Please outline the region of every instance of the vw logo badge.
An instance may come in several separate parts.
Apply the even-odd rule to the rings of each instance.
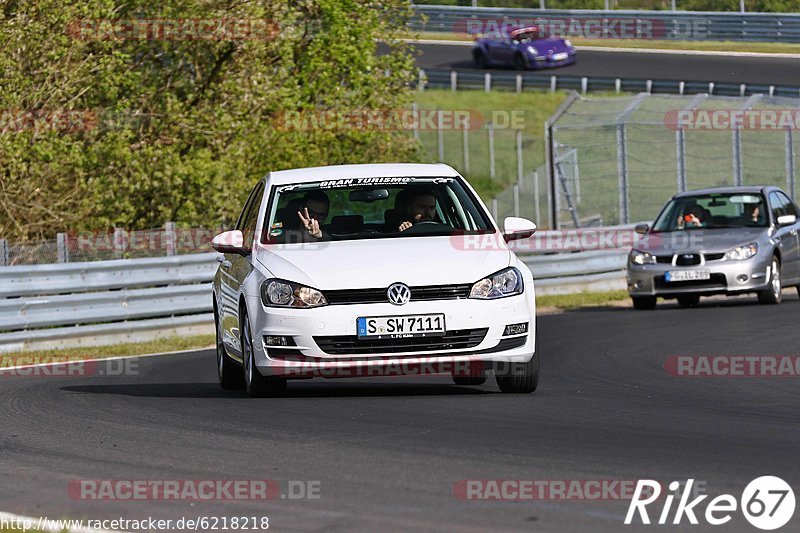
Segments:
[[[389,302],[395,305],[403,305],[409,302],[411,295],[411,291],[409,287],[402,283],[394,283],[387,289],[387,295]]]

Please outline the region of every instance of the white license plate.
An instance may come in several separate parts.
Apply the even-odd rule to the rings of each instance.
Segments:
[[[687,270],[685,271],[670,271],[665,273],[665,280],[668,282],[690,281],[699,280],[710,280],[710,270]]]
[[[568,53],[557,53],[559,54],[555,54],[552,56],[554,61],[559,61],[566,60],[568,57]]]
[[[442,336],[445,332],[445,319],[444,314],[427,314],[425,315],[387,316],[377,317],[361,317],[357,319],[357,338],[364,339],[401,338],[435,336]]]

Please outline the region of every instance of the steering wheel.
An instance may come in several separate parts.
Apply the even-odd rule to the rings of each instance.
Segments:
[[[401,233],[408,234],[418,234],[437,233],[441,227],[450,227],[446,224],[433,221],[420,221],[413,225]]]

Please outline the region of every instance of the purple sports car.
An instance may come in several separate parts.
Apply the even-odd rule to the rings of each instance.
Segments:
[[[537,27],[523,27],[514,29],[508,32],[508,37],[494,38],[483,38],[476,40],[473,50],[473,57],[476,64],[481,68],[486,68],[490,66],[512,66],[519,70],[561,66],[575,63],[575,49],[569,40],[557,38],[548,38],[542,35]]]

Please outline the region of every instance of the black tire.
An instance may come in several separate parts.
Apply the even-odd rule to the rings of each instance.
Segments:
[[[219,383],[222,389],[227,390],[235,390],[244,388],[244,381],[241,368],[232,360],[225,350],[220,327],[218,313],[215,306],[214,312],[216,340],[216,357]]]
[[[242,309],[241,314],[240,331],[243,361],[243,373],[246,392],[251,397],[275,397],[284,394],[286,390],[286,379],[272,376],[268,377],[262,376],[255,365],[252,338],[249,322],[246,310]]]
[[[540,371],[538,341],[537,344],[537,351],[528,363],[500,363],[498,367],[495,371],[495,377],[498,386],[503,393],[524,394],[533,392],[537,389]]]
[[[516,54],[514,57],[514,65],[517,70],[526,70],[529,68],[526,58],[521,54]]]
[[[632,296],[633,307],[637,310],[652,310],[656,308],[657,300],[656,296]]]
[[[476,50],[473,54],[473,58],[475,63],[479,68],[484,69],[488,68],[488,63],[485,54],[480,50]]]
[[[771,275],[769,284],[767,289],[759,292],[758,297],[760,303],[768,305],[776,305],[781,303],[782,299],[781,265],[777,256],[773,256],[772,261],[772,266],[770,270]]]
[[[698,307],[700,299],[700,295],[689,294],[691,295],[684,295],[678,296],[678,303],[680,307],[685,308],[694,308]]]

